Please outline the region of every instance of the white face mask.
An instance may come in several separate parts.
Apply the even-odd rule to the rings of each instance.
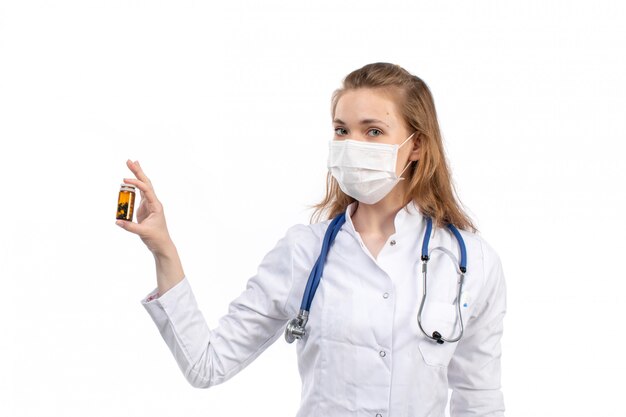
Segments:
[[[329,147],[328,168],[343,192],[361,202],[367,204],[374,204],[384,198],[402,178],[396,175],[396,167],[398,150],[417,132],[413,132],[402,144],[388,144],[370,143],[348,139],[342,140],[330,140]],[[412,161],[409,162],[400,175],[405,171]]]

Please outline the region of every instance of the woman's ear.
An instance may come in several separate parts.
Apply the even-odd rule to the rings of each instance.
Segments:
[[[415,161],[419,160],[421,156],[422,134],[421,132],[417,132],[415,139],[411,142],[413,142],[413,147],[409,156],[409,160],[411,161]]]

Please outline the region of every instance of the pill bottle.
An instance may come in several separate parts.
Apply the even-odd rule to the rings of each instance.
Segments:
[[[126,183],[122,183],[119,193],[117,209],[116,219],[132,221],[133,219],[133,214],[135,198],[135,186]]]

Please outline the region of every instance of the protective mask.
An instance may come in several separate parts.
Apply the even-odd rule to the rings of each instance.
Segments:
[[[396,168],[398,149],[414,136],[416,131],[401,144],[391,144],[370,143],[348,139],[342,140],[330,140],[329,147],[328,168],[343,192],[361,202],[367,204],[374,204],[384,198],[394,187],[403,178],[396,176]],[[405,171],[412,161],[409,162],[400,175]]]

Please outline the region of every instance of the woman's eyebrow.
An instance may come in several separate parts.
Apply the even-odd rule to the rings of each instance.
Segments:
[[[391,127],[389,125],[382,121],[377,119],[364,119],[360,121],[360,124],[365,125],[363,124],[380,123],[386,125],[387,127]],[[333,123],[344,125],[347,124],[341,120],[337,118],[336,117],[333,121]]]

